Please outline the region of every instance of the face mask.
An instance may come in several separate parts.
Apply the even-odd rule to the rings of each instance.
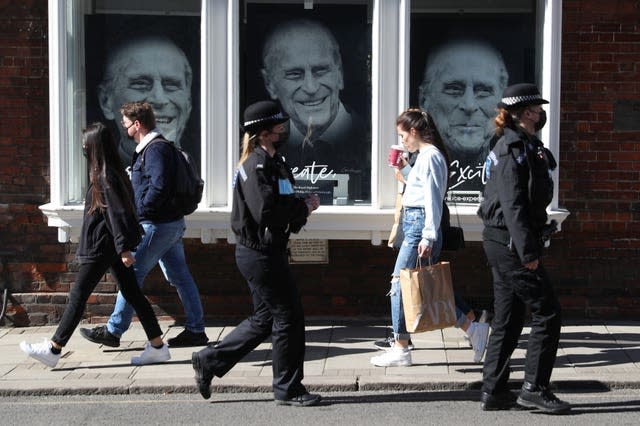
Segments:
[[[538,121],[534,124],[534,128],[536,132],[541,130],[544,126],[545,125],[547,120],[546,111],[542,110],[540,111]]]
[[[277,133],[279,137],[277,141],[273,143],[273,145],[276,150],[283,146],[286,142],[289,136],[289,134],[288,130],[284,130],[283,132]]]

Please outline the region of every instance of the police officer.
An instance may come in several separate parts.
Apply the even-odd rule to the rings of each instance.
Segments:
[[[543,246],[542,237],[547,219],[546,208],[553,196],[553,183],[550,170],[556,167],[555,160],[535,134],[546,123],[546,114],[540,105],[547,104],[534,84],[516,84],[505,88],[495,120],[498,140],[488,157],[485,166],[487,181],[484,191],[484,198],[477,212],[484,222],[483,239],[484,250],[492,269],[494,296],[494,317],[484,365],[481,404],[482,410],[504,410],[519,405],[549,413],[558,413],[570,410],[570,405],[558,399],[548,388],[558,346],[561,323],[561,309],[547,274],[540,261]],[[524,324],[527,306],[530,310],[532,324],[526,353],[524,383],[517,399],[508,389],[511,356],[516,347]]]
[[[192,354],[192,365],[196,373],[196,382],[202,396],[207,400],[211,394],[210,387],[213,376],[222,377],[240,360],[271,335],[272,339],[272,355],[273,387],[276,403],[280,405],[309,406],[317,404],[321,399],[320,395],[308,393],[302,384],[305,343],[304,317],[299,294],[289,269],[287,247],[290,233],[296,233],[306,224],[307,218],[319,205],[319,197],[312,194],[303,199],[295,194],[293,176],[284,159],[276,150],[287,138],[286,123],[289,119],[273,101],[261,101],[248,106],[244,113],[244,127],[243,150],[233,181],[234,192],[231,219],[231,227],[236,237],[236,261],[238,268],[247,281],[253,300],[254,313],[239,325],[219,343]]]

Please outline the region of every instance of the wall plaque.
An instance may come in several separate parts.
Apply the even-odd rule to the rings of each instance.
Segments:
[[[636,131],[640,130],[640,100],[618,100],[614,102],[613,125],[615,131]]]
[[[295,264],[328,264],[328,240],[295,239],[291,239],[290,242],[290,246],[291,258],[290,263]]]

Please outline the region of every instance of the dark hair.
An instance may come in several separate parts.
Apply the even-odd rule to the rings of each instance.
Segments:
[[[152,106],[147,102],[137,101],[139,102],[127,102],[121,106],[120,113],[133,121],[138,121],[147,130],[153,130],[156,126],[156,120]]]
[[[414,128],[422,140],[435,146],[442,154],[446,161],[447,169],[449,168],[450,158],[448,151],[432,118],[428,113],[418,108],[409,108],[400,114],[396,121],[396,126],[400,127],[403,131],[408,131],[413,128]]]
[[[133,192],[130,181],[126,174],[119,155],[118,148],[119,143],[103,123],[97,122],[89,125],[82,132],[82,144],[87,156],[89,177],[92,187],[92,200],[88,213],[92,214],[96,210],[103,212],[107,206],[102,194],[106,188],[114,187],[118,193],[123,195],[123,202],[129,214],[135,214],[135,209],[133,203]]]

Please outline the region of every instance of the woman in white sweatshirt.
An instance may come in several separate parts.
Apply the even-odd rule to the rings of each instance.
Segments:
[[[446,147],[430,115],[419,109],[407,109],[396,120],[397,131],[406,149],[411,153],[420,151],[413,166],[408,165],[405,160],[401,170],[406,184],[402,200],[403,214],[402,218],[404,239],[398,253],[392,277],[390,294],[394,344],[384,354],[371,358],[371,363],[377,366],[407,366],[412,364],[409,343],[410,336],[406,329],[399,276],[402,268],[416,268],[417,257],[428,259],[433,263],[437,263],[442,245],[442,235],[440,227],[442,216],[443,202],[448,186],[448,167],[450,163]],[[473,322],[463,313],[467,310],[457,304],[462,299],[456,298],[457,325],[467,332],[475,352],[474,361],[479,362],[484,354],[489,327],[486,323]]]

